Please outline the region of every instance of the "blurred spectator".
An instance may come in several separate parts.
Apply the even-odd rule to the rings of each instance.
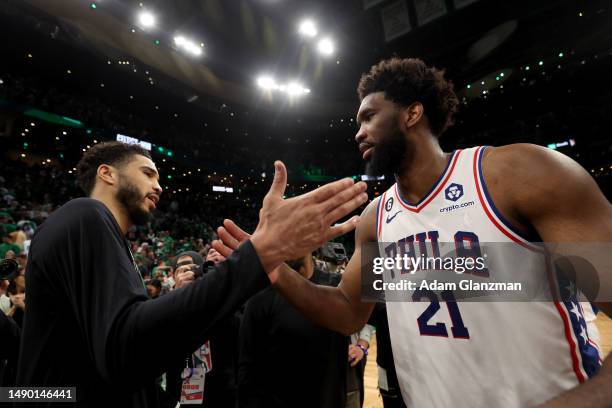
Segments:
[[[247,304],[240,332],[239,395],[239,408],[299,408],[304,407],[335,408],[344,407],[346,402],[347,354],[348,338],[337,333],[316,325],[304,317],[273,288],[268,288],[251,299]],[[295,270],[314,283],[314,267],[312,255],[289,263]]]
[[[406,408],[401,393],[396,373],[391,344],[386,307],[385,303],[377,303],[368,322],[372,324],[376,327],[377,354],[376,362],[378,367],[378,386],[383,403],[384,408]]]
[[[210,362],[209,371],[204,374],[204,388],[203,407],[218,408],[235,407],[236,403],[237,386],[238,342],[240,319],[238,313],[219,323],[211,333],[210,339],[192,355],[186,355],[185,359],[170,367],[167,372],[167,387],[171,408],[180,400],[183,381],[181,374],[188,369],[194,368],[194,363],[201,359],[201,353],[207,353]],[[226,259],[211,248],[205,262],[200,253],[193,251],[188,251],[177,254],[175,268],[175,288],[179,289],[191,283],[197,278],[196,274],[206,274],[209,268],[225,260]]]
[[[11,307],[11,302],[7,291],[10,281],[6,279],[2,279],[4,280],[0,280],[0,312],[3,314],[7,314],[9,311]]]
[[[0,234],[2,239],[2,243],[0,243],[0,259],[5,258],[8,252],[12,250],[12,254],[9,254],[11,258],[14,258],[17,253],[18,255],[21,251],[21,248],[15,244],[13,239],[10,234],[16,230],[16,226],[13,224],[6,224],[4,225],[0,225]]]
[[[17,361],[19,353],[19,344],[21,331],[19,326],[17,324],[11,317],[7,316],[3,313],[0,313],[0,339],[2,339],[2,347],[0,347],[0,386],[5,387],[16,385],[15,384],[17,365]]]
[[[351,335],[348,350],[348,354],[349,368],[347,374],[347,395],[346,408],[359,408],[363,406],[364,396],[364,374],[367,357],[371,339],[372,329],[370,325],[366,324],[360,332]]]
[[[23,320],[25,309],[25,280],[23,276],[18,276],[10,283],[7,290],[11,303],[11,307],[6,315],[12,317],[19,327],[22,328],[23,324]]]
[[[162,283],[157,279],[150,279],[146,284],[147,292],[149,296],[149,298],[154,299],[160,296],[162,289]]]

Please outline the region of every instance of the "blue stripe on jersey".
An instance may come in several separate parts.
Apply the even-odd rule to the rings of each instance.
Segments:
[[[454,150],[451,155],[443,171],[439,177],[432,186],[428,193],[423,196],[418,202],[414,204],[410,203],[404,199],[398,191],[397,195],[402,202],[408,206],[413,207],[417,207],[423,202],[435,191],[439,184],[444,178],[452,163],[458,150]]]
[[[574,333],[578,344],[578,348],[580,352],[582,361],[582,365],[589,378],[592,378],[599,370],[601,366],[599,353],[596,347],[588,341],[589,341],[586,323],[579,303],[578,303],[576,298],[574,302],[563,302],[563,303],[569,314],[572,327]],[[574,308],[578,309],[578,315],[574,312],[573,312]],[[584,338],[581,334],[585,336]]]
[[[583,314],[582,308],[578,300],[578,289],[568,279],[563,272],[558,271],[556,273],[563,306],[567,311],[581,357],[583,368],[589,378],[593,377],[599,370],[601,366],[599,352],[597,348],[589,342],[587,324]]]
[[[529,236],[515,228],[511,223],[504,218],[495,205],[487,189],[483,174],[482,167],[482,158],[486,149],[489,147],[485,146],[479,151],[478,162],[478,170],[480,182],[486,200],[492,210],[505,227],[520,237],[527,241],[532,242],[541,242],[541,238],[535,233]]]

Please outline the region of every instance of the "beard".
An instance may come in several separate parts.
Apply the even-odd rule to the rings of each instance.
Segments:
[[[136,186],[127,181],[125,176],[122,176],[116,196],[117,200],[124,206],[127,211],[131,221],[136,225],[145,225],[152,219],[152,214],[148,211],[142,208],[142,203],[146,196],[142,195]]]
[[[391,127],[387,133],[373,149],[370,159],[366,164],[366,175],[374,177],[392,174],[399,174],[401,168],[405,165],[407,145],[407,142],[404,135],[401,131],[397,122],[397,117],[393,118]]]

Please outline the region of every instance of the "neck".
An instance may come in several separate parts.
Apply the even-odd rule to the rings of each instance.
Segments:
[[[124,236],[132,225],[131,220],[124,206],[115,199],[110,192],[100,192],[94,190],[90,197],[91,198],[100,201],[107,207],[114,217],[120,228]]]
[[[432,186],[440,176],[446,167],[450,154],[443,152],[436,137],[430,134],[416,134],[409,138],[410,153],[407,159],[407,163],[396,177],[400,192],[404,198],[411,203],[416,203],[426,195],[430,190]]]

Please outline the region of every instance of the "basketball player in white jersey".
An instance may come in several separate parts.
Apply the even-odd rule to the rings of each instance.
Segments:
[[[364,209],[356,233],[355,251],[338,288],[315,286],[285,266],[278,268],[273,284],[298,308],[316,323],[347,334],[353,333],[367,321],[374,305],[361,300],[361,251],[364,244],[370,242],[457,242],[470,241],[515,243],[530,250],[530,236],[545,242],[612,242],[612,208],[588,173],[571,159],[559,153],[533,145],[521,144],[498,147],[479,147],[446,153],[440,147],[438,138],[450,124],[458,103],[451,83],[445,80],[441,71],[426,66],[421,60],[395,58],[378,63],[361,79],[358,90],[361,103],[357,117],[359,128],[356,139],[370,174],[396,174],[396,184]],[[431,294],[430,302],[387,302],[389,324],[396,369],[403,397],[408,407],[603,407],[612,404],[612,364],[608,359],[602,364],[597,338],[589,319],[590,307],[577,301],[492,303],[453,303]],[[226,256],[249,236],[227,219],[219,230],[220,240],[213,245]],[[490,269],[489,274],[512,274],[514,259]],[[535,253],[520,259],[538,265],[540,255]],[[597,304],[610,316],[610,304]],[[530,271],[538,278],[546,272],[542,269]],[[285,184],[286,174],[275,181]]]

